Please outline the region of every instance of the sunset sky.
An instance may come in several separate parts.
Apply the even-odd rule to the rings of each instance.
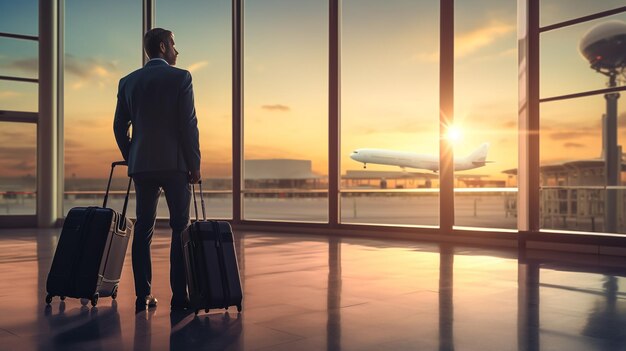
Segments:
[[[439,2],[408,0],[343,0],[342,8],[341,171],[363,167],[347,156],[355,148],[381,148],[437,154],[439,133],[438,93]],[[244,157],[312,159],[314,172],[327,175],[328,55],[328,3],[321,0],[248,0],[245,6]],[[120,158],[111,130],[119,79],[141,65],[141,1],[66,0],[65,113],[66,177],[105,177],[109,162]],[[464,173],[485,174],[504,180],[503,170],[517,168],[517,0],[477,0],[455,2],[455,120],[463,135],[455,147],[456,154],[464,157],[484,142],[491,142],[488,166]],[[173,30],[179,52],[178,67],[192,71],[203,154],[203,171],[206,177],[229,177],[231,164],[231,52],[230,1],[195,1],[157,0],[156,25]],[[541,159],[544,164],[600,156],[601,116],[605,108],[603,95],[541,105]],[[604,88],[607,79],[591,70],[578,51],[578,42],[585,32],[603,19],[541,35],[541,97]],[[34,173],[34,127],[0,122],[0,176],[15,176]],[[37,43],[0,38],[0,75],[37,77]],[[621,0],[542,0],[542,25],[624,5]],[[0,7],[0,32],[37,35],[36,0],[1,2]],[[0,110],[37,111],[36,84],[0,81]],[[620,107],[620,143],[625,144],[626,107]],[[371,165],[371,170],[394,170],[398,168]],[[608,18],[626,21],[624,14]]]

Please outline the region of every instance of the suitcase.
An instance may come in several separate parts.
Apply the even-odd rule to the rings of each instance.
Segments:
[[[114,169],[116,165],[128,165],[125,161],[112,163],[110,175],[102,207],[76,207],[71,209],[66,217],[47,279],[46,285],[47,295],[45,299],[46,304],[50,304],[54,296],[59,296],[63,300],[67,297],[86,299],[91,301],[92,306],[96,306],[99,297],[109,297],[116,298],[123,264],[129,241],[134,229],[133,222],[126,217],[126,212],[132,178],[129,179],[122,213],[106,208],[108,196]]]
[[[243,295],[233,237],[232,229],[229,223],[225,221],[207,221],[201,183],[199,182],[202,211],[204,220],[198,220],[198,211],[194,187],[192,189],[196,219],[181,235],[185,268],[189,294],[190,304],[196,315],[203,309],[208,314],[209,309],[222,308],[227,309],[231,306],[236,306],[238,311],[241,312]]]

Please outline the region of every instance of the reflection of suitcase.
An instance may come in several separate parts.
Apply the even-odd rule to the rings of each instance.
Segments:
[[[112,163],[110,175],[104,200],[103,207],[77,207],[70,210],[65,220],[48,277],[46,287],[47,291],[46,304],[50,304],[53,296],[60,296],[63,301],[67,297],[90,299],[92,306],[96,306],[99,297],[110,296],[116,298],[123,264],[128,244],[134,229],[133,223],[125,217],[132,178],[129,181],[122,214],[106,207],[113,171],[116,165],[127,165],[124,161]]]
[[[191,307],[197,314],[202,308],[207,312],[212,308],[223,308],[228,309],[229,306],[237,306],[238,312],[242,310],[242,300],[243,296],[233,238],[233,234],[230,224],[224,221],[207,221],[205,211],[204,200],[202,196],[202,187],[200,182],[200,194],[204,221],[198,220],[197,204],[194,190],[193,194],[196,219],[182,234],[181,238],[184,255],[186,275]]]

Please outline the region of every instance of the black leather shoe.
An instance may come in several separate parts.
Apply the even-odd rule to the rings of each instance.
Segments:
[[[139,309],[145,309],[147,305],[147,307],[156,307],[158,302],[156,298],[152,295],[148,295],[144,297],[137,297],[136,300],[136,308]]]
[[[171,301],[171,309],[174,310],[182,310],[190,308],[190,303],[188,299],[187,298],[183,299],[178,299],[173,297]]]

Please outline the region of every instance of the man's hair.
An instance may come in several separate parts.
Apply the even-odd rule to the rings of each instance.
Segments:
[[[149,58],[157,57],[160,52],[160,43],[162,42],[168,44],[171,39],[172,32],[168,30],[161,28],[154,28],[145,33],[144,38],[144,49]]]

